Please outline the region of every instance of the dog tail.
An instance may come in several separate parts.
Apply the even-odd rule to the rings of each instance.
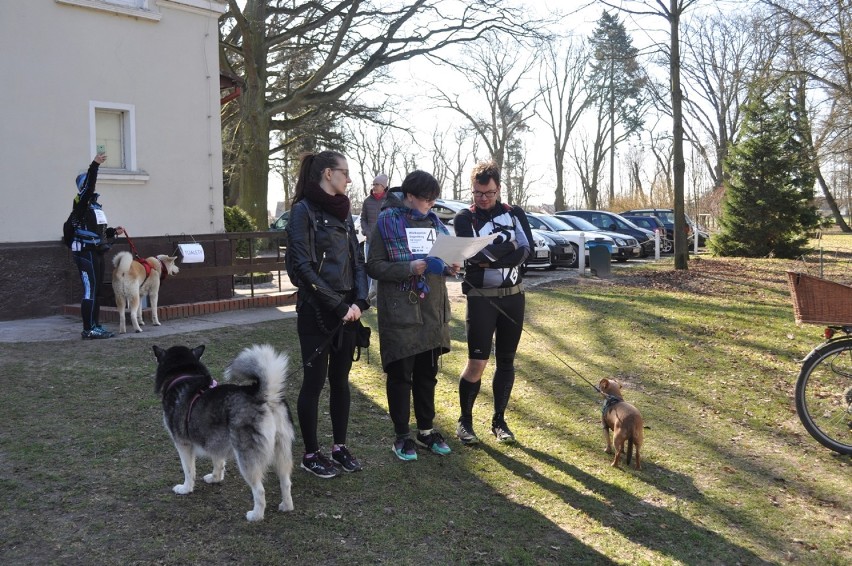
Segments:
[[[127,251],[121,251],[116,253],[112,260],[114,268],[123,272],[127,272],[128,271],[133,260],[133,257],[131,253]]]
[[[227,380],[239,379],[256,379],[260,385],[260,394],[264,399],[266,403],[277,404],[284,402],[284,393],[285,377],[287,373],[289,359],[287,355],[277,353],[273,347],[268,345],[255,345],[242,351],[231,363],[225,371],[225,376]]]
[[[633,452],[633,436],[631,435],[627,440],[626,461],[628,465],[630,464]]]

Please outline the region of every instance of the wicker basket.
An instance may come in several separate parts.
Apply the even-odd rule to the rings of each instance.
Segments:
[[[839,325],[843,324],[852,325],[852,287],[802,273],[787,271],[788,279],[791,295],[793,300],[795,319],[797,323]]]

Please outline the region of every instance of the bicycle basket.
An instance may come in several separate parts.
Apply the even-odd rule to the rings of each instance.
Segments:
[[[815,324],[852,324],[852,287],[824,279],[797,272],[787,271],[788,281],[793,303],[796,323]]]

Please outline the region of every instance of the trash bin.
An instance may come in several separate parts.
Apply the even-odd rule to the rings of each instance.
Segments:
[[[602,278],[611,276],[611,252],[608,246],[604,244],[592,241],[588,242],[589,246],[589,268],[593,275]]]

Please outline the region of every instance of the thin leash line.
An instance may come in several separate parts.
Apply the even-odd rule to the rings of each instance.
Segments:
[[[530,332],[510,316],[489,297],[484,294],[465,277],[457,274],[456,278],[468,284],[472,290],[476,291],[479,297],[486,299],[488,303],[515,325],[521,328],[522,331],[531,337],[535,338]],[[546,346],[543,346],[545,350],[595,390],[599,393],[602,393],[599,388],[578,371],[566,362],[552,350]]]
[[[337,325],[330,333],[326,339],[319,345],[308,359],[303,361],[303,363],[299,367],[288,374],[285,378],[286,381],[300,371],[304,371],[304,368],[320,355],[325,348],[330,345],[331,342],[342,327],[344,323],[341,320]]]

